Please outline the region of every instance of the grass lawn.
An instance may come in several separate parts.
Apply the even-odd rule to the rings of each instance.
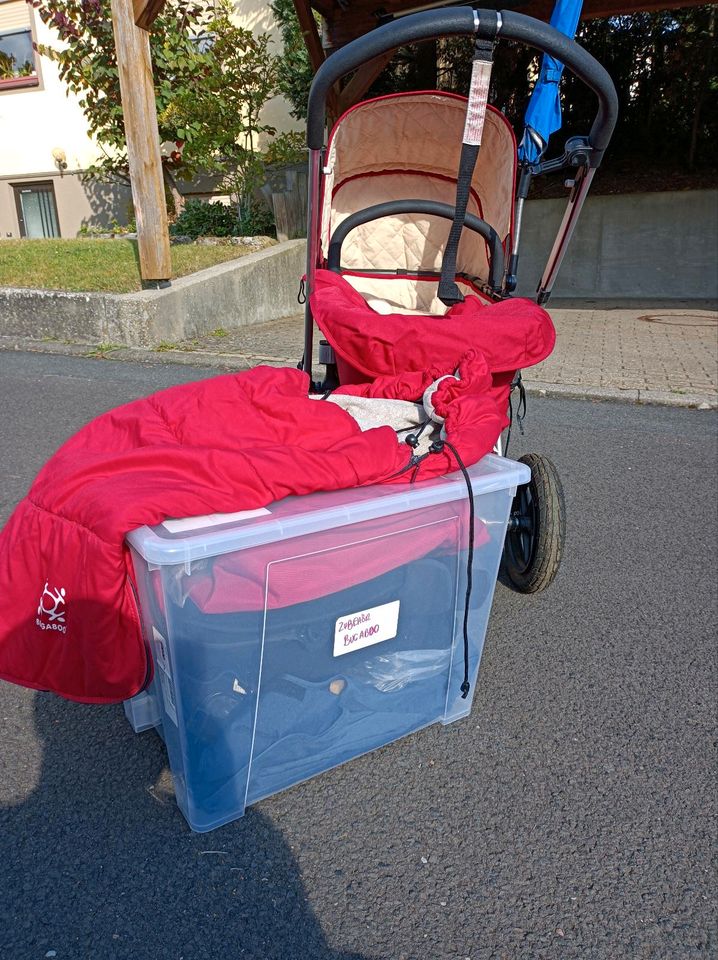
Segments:
[[[136,240],[26,240],[6,240],[0,240],[0,287],[38,288],[71,291],[96,291],[122,293],[139,291],[141,287]],[[258,246],[210,246],[178,245],[171,248],[173,278],[189,274],[213,265],[242,257],[262,248]]]

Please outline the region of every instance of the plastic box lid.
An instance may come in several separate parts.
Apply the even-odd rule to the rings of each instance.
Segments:
[[[469,497],[465,480],[460,470],[442,477],[413,484],[390,485],[382,484],[288,497],[260,509],[166,521],[154,527],[143,526],[129,533],[126,540],[147,562],[159,566],[185,563],[251,548],[256,546],[361,522],[399,514]],[[490,454],[468,469],[475,498],[488,493],[516,487],[530,480],[530,470],[525,464]]]

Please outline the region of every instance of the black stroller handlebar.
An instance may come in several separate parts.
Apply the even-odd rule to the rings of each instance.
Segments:
[[[590,166],[597,167],[613,133],[618,113],[618,102],[615,88],[609,74],[597,60],[577,43],[546,23],[513,11],[478,10],[465,6],[425,11],[403,17],[373,30],[330,55],[317,72],[310,90],[307,121],[307,145],[312,150],[320,150],[324,143],[326,101],[330,90],[337,81],[363,64],[405,44],[447,36],[475,36],[491,39],[498,33],[498,38],[522,42],[561,61],[595,93],[598,99],[598,110],[588,138],[592,153],[589,160]],[[476,27],[475,13],[478,17],[478,31]]]
[[[422,214],[440,217],[452,221],[454,217],[455,211],[452,205],[436,201],[414,199],[410,200],[387,201],[365,208],[347,217],[333,232],[327,254],[327,267],[334,272],[340,272],[342,246],[349,233],[357,227],[380,218],[403,214]],[[504,252],[501,240],[495,229],[478,217],[467,212],[464,223],[465,227],[481,235],[488,243],[490,254],[489,283],[493,291],[499,292],[502,286],[504,269]]]

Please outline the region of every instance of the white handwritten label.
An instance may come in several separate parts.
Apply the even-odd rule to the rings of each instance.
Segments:
[[[393,638],[397,635],[400,602],[398,600],[341,617],[336,621],[334,643],[334,658]]]

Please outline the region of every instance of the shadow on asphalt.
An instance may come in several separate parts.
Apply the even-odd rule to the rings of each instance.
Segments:
[[[370,960],[363,955],[332,950],[308,902],[297,863],[280,831],[267,817],[251,808],[242,820],[205,835],[191,833],[175,804],[163,745],[155,733],[133,734],[119,707],[95,707],[67,702],[48,694],[37,694],[34,704],[35,724],[44,755],[38,784],[29,798],[14,806],[0,807],[0,890],[0,953],[16,960],[54,955],[59,960],[160,958],[167,960],[246,958],[253,960]]]

